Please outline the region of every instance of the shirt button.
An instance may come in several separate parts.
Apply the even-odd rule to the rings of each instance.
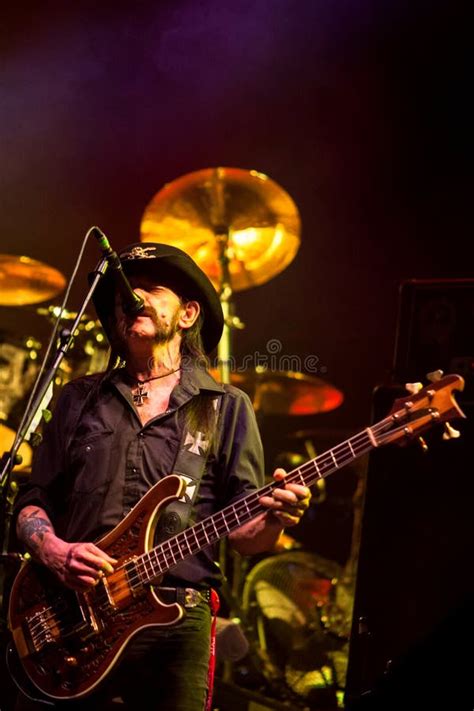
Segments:
[[[144,436],[144,433],[143,432],[139,432],[138,436],[141,438],[145,437]]]

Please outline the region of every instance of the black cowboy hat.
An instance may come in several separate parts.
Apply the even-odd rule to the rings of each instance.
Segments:
[[[203,315],[201,334],[205,351],[209,354],[217,345],[222,335],[224,319],[219,297],[212,283],[207,276],[188,254],[174,246],[158,243],[132,243],[118,254],[124,273],[129,277],[136,274],[148,274],[161,285],[169,287],[182,298],[199,301]],[[115,287],[112,270],[108,269],[93,293],[92,299],[99,319],[110,341],[110,317],[114,312]],[[89,275],[89,282],[92,278],[94,273]]]

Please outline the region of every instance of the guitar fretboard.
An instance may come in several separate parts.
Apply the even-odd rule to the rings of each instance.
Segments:
[[[241,499],[162,543],[138,558],[135,562],[135,567],[142,585],[151,583],[187,557],[194,555],[203,549],[214,544],[222,538],[267,510],[260,502],[261,496],[271,496],[275,489],[287,482],[296,483],[310,487],[319,479],[323,478],[371,450],[377,444],[373,427],[365,430],[290,472],[283,482],[275,481]],[[377,426],[386,425],[385,420]]]

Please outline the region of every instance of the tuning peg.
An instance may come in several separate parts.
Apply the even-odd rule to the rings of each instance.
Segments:
[[[426,443],[425,439],[421,436],[419,436],[418,439],[418,441],[420,445],[423,452],[427,452],[428,450],[428,446]]]
[[[423,387],[422,383],[418,382],[414,383],[406,383],[405,386],[406,390],[410,393],[414,395],[416,395]]]
[[[435,383],[442,379],[443,373],[443,371],[438,369],[438,370],[433,371],[428,373],[426,377],[430,382]]]
[[[447,423],[444,423],[444,427],[443,440],[458,439],[461,435],[461,433],[450,425],[449,422],[445,422]]]

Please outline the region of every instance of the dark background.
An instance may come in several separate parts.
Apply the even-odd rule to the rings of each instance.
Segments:
[[[286,189],[297,205],[302,219],[302,243],[296,258],[286,270],[263,285],[236,295],[236,309],[247,328],[234,339],[237,357],[256,351],[264,353],[268,339],[278,338],[286,355],[317,355],[325,377],[346,395],[342,407],[317,419],[320,426],[359,426],[367,422],[373,385],[386,378],[392,366],[399,281],[408,277],[470,277],[472,115],[470,111],[469,24],[462,3],[388,0],[259,0],[249,1],[175,0],[168,2],[47,3],[2,10],[0,93],[1,158],[0,215],[1,252],[38,258],[70,277],[83,236],[92,224],[100,225],[116,249],[139,239],[141,218],[147,203],[166,183],[189,172],[219,165],[260,170]],[[47,335],[49,327],[27,307],[0,309],[0,327]],[[76,308],[85,294],[85,275],[98,257],[96,244],[90,246],[69,308]]]
[[[3,4],[0,34],[0,253],[31,256],[57,268],[69,279],[83,238],[90,225],[99,224],[116,250],[139,239],[143,209],[164,184],[193,171],[220,165],[262,171],[284,188],[294,200],[302,219],[301,247],[291,266],[265,284],[235,295],[236,311],[247,327],[236,334],[233,351],[238,360],[251,353],[265,354],[268,340],[279,339],[283,355],[318,356],[319,374],[343,392],[345,402],[333,412],[306,417],[267,417],[261,424],[270,470],[280,449],[296,448],[290,433],[313,427],[315,448],[321,451],[370,421],[374,386],[391,380],[400,282],[408,278],[472,278],[472,80],[469,51],[472,33],[466,3],[444,0],[179,0],[156,2],[22,3],[19,9]],[[299,535],[319,553],[342,564],[347,559],[353,533],[353,502],[361,469],[337,474],[312,530],[310,517]],[[33,307],[0,307],[0,328],[6,340],[33,336],[45,343],[51,326]],[[96,244],[89,245],[68,309],[77,309],[85,295],[86,274],[99,258]]]

